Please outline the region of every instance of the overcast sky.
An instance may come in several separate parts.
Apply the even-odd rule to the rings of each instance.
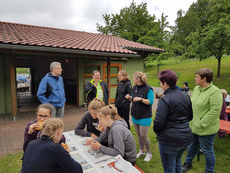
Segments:
[[[94,33],[98,33],[96,29],[96,23],[103,24],[104,26],[102,15],[106,13],[109,14],[114,14],[119,13],[120,9],[124,8],[129,6],[132,0],[0,0],[0,21],[12,22],[26,24],[43,26],[59,28],[90,32]],[[168,16],[169,25],[173,25],[177,15],[177,11],[181,9],[187,11],[190,5],[197,0],[134,0],[138,5],[142,2],[147,2],[148,12],[151,14],[155,14],[158,19],[161,15],[163,13]]]

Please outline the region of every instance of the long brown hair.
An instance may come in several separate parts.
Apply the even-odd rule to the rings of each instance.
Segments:
[[[140,82],[143,83],[147,84],[147,78],[146,74],[142,72],[136,71],[134,74],[134,76],[137,80],[138,78]]]
[[[124,75],[124,79],[127,80],[129,79],[128,74],[125,70],[121,70],[117,73],[120,73],[123,77]]]
[[[111,119],[116,120],[121,120],[122,119],[118,114],[117,108],[116,107],[112,105],[110,105],[102,107],[99,111],[102,115],[107,116],[107,115],[111,117]]]
[[[106,105],[105,104],[102,100],[101,100],[97,98],[94,98],[90,103],[88,107],[89,110],[96,110],[101,108]]]

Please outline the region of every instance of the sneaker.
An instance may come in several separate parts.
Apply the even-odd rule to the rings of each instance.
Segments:
[[[138,158],[145,155],[145,152],[141,151],[139,151],[139,152],[136,156],[136,158]]]
[[[147,153],[145,158],[144,161],[149,162],[152,158],[152,154],[151,153]]]
[[[188,162],[187,164],[186,161],[183,165],[182,169],[183,173],[185,173],[192,168],[192,164]]]

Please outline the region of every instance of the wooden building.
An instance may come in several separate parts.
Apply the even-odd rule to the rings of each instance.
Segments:
[[[67,101],[79,106],[84,105],[84,84],[91,79],[91,72],[96,69],[101,72],[102,79],[106,82],[110,90],[110,102],[113,102],[115,96],[117,80],[117,74],[120,69],[124,69],[128,72],[130,77],[132,77],[135,71],[144,71],[144,57],[150,53],[159,53],[164,50],[157,48],[126,40],[118,37],[77,31],[53,28],[36,26],[5,22],[0,22],[0,114],[8,114],[17,115],[17,109],[16,70],[17,67],[23,67],[30,68],[31,72],[31,90],[33,95],[36,96],[36,92],[40,81],[49,70],[49,66],[52,61],[57,61],[61,62],[63,69],[63,77],[65,86]]]

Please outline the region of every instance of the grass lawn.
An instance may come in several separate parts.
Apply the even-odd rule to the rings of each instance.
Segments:
[[[187,81],[189,84],[190,90],[192,91],[195,85],[194,79],[195,77],[195,73],[198,69],[205,68],[211,68],[214,72],[214,78],[213,82],[217,87],[226,89],[230,94],[230,56],[225,56],[222,58],[221,67],[221,77],[219,78],[216,77],[217,65],[217,61],[214,57],[208,58],[210,59],[203,60],[200,62],[197,60],[192,60],[194,59],[188,60],[184,60],[173,58],[171,58],[168,60],[163,61],[161,66],[160,67],[160,71],[165,70],[172,70],[179,74],[178,82],[178,86],[182,86],[183,82]],[[159,87],[159,81],[157,75],[157,68],[156,64],[152,64],[154,65],[146,68],[145,72],[147,73],[148,79],[148,84],[155,87]]]
[[[183,82],[186,81],[188,82],[191,90],[193,89],[195,85],[194,80],[196,71],[201,68],[211,68],[214,72],[214,76],[216,76],[217,62],[216,58],[211,58],[204,60],[200,62],[196,60],[188,60],[182,61],[176,58],[163,61],[163,65],[160,66],[160,71],[168,69],[173,70],[179,74],[178,86],[182,86]],[[216,157],[216,173],[225,173],[229,172],[230,168],[230,137],[228,134],[224,139],[220,139],[216,136],[214,145]],[[153,133],[152,126],[149,130],[149,137],[151,141],[151,147],[153,155],[152,160],[148,163],[143,161],[144,157],[137,160],[137,165],[146,173],[159,173],[163,172],[163,169],[161,163],[159,151],[158,144],[155,133]],[[18,173],[21,167],[21,162],[22,152],[18,152],[20,153],[11,154],[4,157],[0,158],[0,173]],[[230,94],[230,56],[226,56],[222,58],[221,71],[221,78],[214,77],[213,83],[220,88],[227,89]],[[145,71],[148,75],[149,85],[157,87],[159,82],[156,72],[156,64],[151,67],[147,67]],[[205,169],[205,159],[202,154],[199,163],[196,158],[194,159],[193,168],[189,173],[203,173]],[[131,130],[136,140],[137,140],[135,131],[133,127],[131,127]],[[183,156],[183,162],[185,157],[185,153]],[[138,144],[137,146],[137,152],[138,150]]]

